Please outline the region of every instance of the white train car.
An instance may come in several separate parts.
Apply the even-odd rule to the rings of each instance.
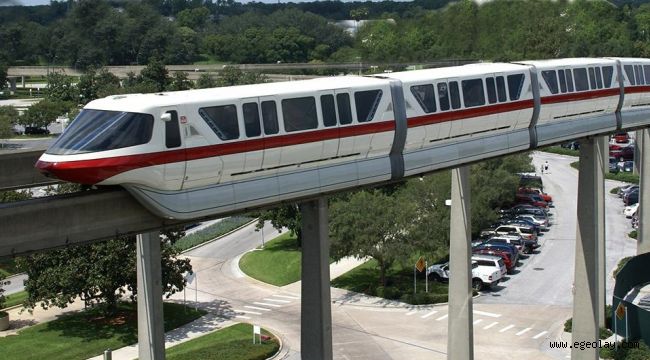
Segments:
[[[650,59],[586,59],[582,58],[508,63],[485,63],[363,77],[353,76],[153,94],[118,95],[91,101],[35,165],[43,172],[67,181],[93,185],[122,185],[153,212],[163,217],[185,219],[247,209],[421,174],[570,139],[650,124]]]

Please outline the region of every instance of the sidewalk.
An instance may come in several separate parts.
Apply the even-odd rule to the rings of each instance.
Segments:
[[[72,312],[84,309],[83,301],[77,300],[64,309],[53,307],[46,310],[43,309],[39,306],[35,308],[31,314],[26,310],[22,310],[21,305],[5,311],[9,314],[10,322],[10,328],[4,331],[0,331],[0,337],[4,337],[10,335],[14,335],[23,328],[41,323],[50,321],[65,313]]]

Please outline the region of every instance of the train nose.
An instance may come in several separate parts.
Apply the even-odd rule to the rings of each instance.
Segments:
[[[94,172],[92,168],[77,166],[74,162],[70,162],[62,161],[63,162],[38,160],[34,166],[45,176],[59,179],[65,181],[89,185],[92,185],[102,180],[97,177],[95,170]]]
[[[44,176],[51,177],[56,177],[53,172],[53,171],[55,167],[56,163],[46,161],[38,160],[35,165],[35,166]]]

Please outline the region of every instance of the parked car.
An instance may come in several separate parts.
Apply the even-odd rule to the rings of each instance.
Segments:
[[[510,253],[496,249],[488,249],[482,248],[484,249],[476,249],[472,250],[472,255],[488,255],[497,256],[501,257],[506,267],[507,273],[511,274],[516,266],[510,255]]]
[[[48,129],[43,128],[39,127],[33,127],[27,126],[29,127],[25,127],[25,131],[24,132],[25,134],[42,135],[46,135],[50,133]]]
[[[639,189],[637,189],[631,191],[624,196],[624,205],[629,206],[633,204],[638,203],[639,195]]]
[[[515,219],[527,220],[539,226],[540,230],[544,231],[548,231],[550,227],[550,224],[548,218],[534,215],[532,214],[520,214],[515,216]]]
[[[618,159],[615,158],[610,156],[609,159],[609,172],[612,173],[617,173],[619,172],[618,163]]]
[[[626,217],[627,218],[631,218],[637,213],[639,205],[638,201],[637,203],[634,204],[626,207],[624,210],[624,214]]]
[[[574,140],[572,141],[566,142],[561,144],[560,146],[563,148],[565,148],[573,150],[579,150],[580,148],[580,142],[576,140]]]
[[[638,189],[640,185],[628,184],[627,185],[621,186],[618,191],[617,195],[622,198],[629,192],[635,189]]]
[[[496,244],[505,242],[516,246],[520,249],[522,254],[528,254],[532,253],[534,249],[539,247],[537,239],[532,240],[530,239],[525,239],[517,235],[512,234],[508,235],[502,235],[490,237],[485,243],[492,243]]]
[[[502,275],[500,267],[496,266],[492,263],[484,259],[485,255],[481,255],[481,259],[475,259],[472,255],[472,268],[471,272],[472,276],[472,287],[476,290],[481,290],[487,287],[493,287],[500,281],[503,275]],[[431,265],[427,270],[429,277],[433,280],[443,282],[449,282],[449,263],[443,263],[445,264]],[[490,258],[497,259],[502,262],[501,258],[490,256]]]
[[[481,232],[481,234],[492,235],[507,235],[513,233],[518,235],[522,237],[523,239],[534,240],[537,238],[537,234],[535,232],[533,228],[514,224],[508,225],[502,225],[492,230],[488,229]]]
[[[618,167],[619,171],[628,172],[633,172],[634,164],[634,162],[632,161],[625,161],[621,163],[618,163],[617,165],[617,169]]]
[[[518,219],[512,218],[510,219],[504,219],[502,225],[507,225],[511,224],[514,225],[518,225],[532,228],[535,232],[536,234],[540,234],[542,230],[541,230],[540,226],[529,220],[525,219]]]
[[[472,251],[477,250],[486,249],[491,250],[495,250],[504,251],[509,253],[512,260],[515,264],[518,262],[519,258],[519,254],[517,250],[513,250],[511,246],[509,246],[501,244],[495,244],[497,243],[490,244],[482,243],[478,245],[477,245],[472,248]]]
[[[526,248],[523,243],[520,239],[513,239],[505,237],[492,237],[487,240],[486,240],[485,244],[500,244],[509,245],[513,247],[518,251],[519,255],[520,256],[526,253]]]
[[[520,187],[517,192],[520,193],[530,193],[539,195],[544,201],[548,202],[552,202],[552,196],[544,192],[539,188],[533,187]]]
[[[542,208],[546,208],[548,207],[548,203],[542,199],[539,195],[530,193],[517,193],[515,196],[515,201],[519,203],[531,204],[531,205]]]
[[[630,137],[628,133],[629,132],[618,132],[614,134],[613,138],[614,142],[619,143],[626,143],[630,141]]]
[[[634,160],[634,153],[635,151],[634,146],[627,146],[621,148],[617,150],[613,150],[610,148],[609,156],[613,157],[619,160],[619,161],[623,161]]]

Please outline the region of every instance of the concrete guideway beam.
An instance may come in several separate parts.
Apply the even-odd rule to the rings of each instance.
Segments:
[[[604,234],[598,234],[604,228],[600,226],[603,216],[599,212],[599,195],[604,194],[603,183],[598,174],[603,163],[600,157],[596,138],[590,137],[581,142],[577,203],[577,227],[575,261],[572,342],[580,341],[591,342],[598,341],[599,335],[599,321],[601,309],[597,308],[602,305],[599,297],[601,284],[599,280],[600,274],[605,264],[601,260],[598,246],[599,238],[604,238]],[[579,348],[573,348],[571,352],[571,358],[575,360],[595,360],[599,358],[597,348],[583,350]]]
[[[85,242],[110,239],[119,235],[136,234],[154,230],[177,224],[178,222],[158,218],[145,209],[123,189],[116,188],[108,190],[95,191],[36,199],[14,203],[0,203],[0,228],[0,257],[21,254]]]
[[[332,340],[332,325],[329,262],[328,213],[327,198],[322,197],[315,200],[307,201],[300,204],[302,219],[302,251],[301,290],[301,355],[302,359],[319,360],[329,360],[333,359]]]
[[[598,327],[605,327],[606,283],[606,240],[605,236],[606,232],[605,209],[605,173],[609,171],[609,153],[608,136],[595,137],[597,157],[596,161],[598,165],[594,173],[594,181],[596,185],[597,215],[599,218],[597,233],[597,243],[598,261],[603,266],[599,266],[598,279],[598,301],[597,305],[598,317]]]
[[[470,200],[469,165],[453,169],[451,173],[452,179],[451,200],[450,237],[450,263],[449,296],[448,338],[447,353],[447,359],[470,360],[474,358],[473,337],[473,313],[471,263],[471,217]]]
[[[155,232],[139,234],[137,238],[137,305],[138,327],[138,351],[140,359],[152,360],[165,358],[164,318],[163,313],[161,255],[159,233]]]
[[[13,151],[0,155],[0,189],[12,189],[23,188],[27,186],[38,186],[60,182],[58,180],[45,177],[33,166],[42,154],[44,150],[35,150],[33,151]]]
[[[650,229],[646,229],[650,221],[650,129],[646,128],[637,132],[637,142],[640,142],[640,168],[639,211],[639,224],[637,240],[637,254],[641,254],[650,252]]]

